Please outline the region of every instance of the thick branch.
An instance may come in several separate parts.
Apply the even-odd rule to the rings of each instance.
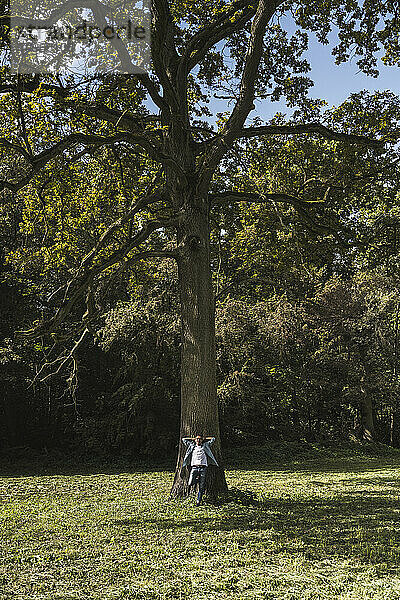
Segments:
[[[217,19],[210,24],[204,27],[193,36],[188,43],[182,58],[182,64],[185,64],[188,71],[192,70],[204,57],[213,46],[233,33],[239,30],[251,19],[255,12],[255,8],[253,4],[249,4],[248,0],[238,0],[232,4],[228,10],[222,12]],[[236,15],[240,10],[240,15]]]
[[[173,159],[163,154],[158,146],[159,135],[155,132],[144,130],[145,124],[160,120],[159,116],[154,114],[146,115],[134,114],[109,108],[108,106],[97,101],[88,103],[86,99],[70,99],[71,88],[42,83],[38,77],[28,80],[21,80],[18,85],[9,83],[0,86],[0,93],[6,93],[18,90],[28,93],[34,93],[40,88],[41,93],[46,92],[50,97],[54,97],[76,112],[111,123],[120,128],[124,128],[136,137],[136,141],[146,150],[150,157],[160,162],[167,164],[173,169],[177,170],[182,177],[183,173]],[[155,102],[152,92],[156,92],[156,86],[147,75],[138,75],[139,80],[152,91],[151,96]],[[166,108],[167,104],[158,94],[158,105]],[[7,185],[12,189],[16,191],[14,186]]]
[[[41,91],[47,91],[51,94],[55,94],[61,99],[67,99],[72,88],[59,86],[41,81],[38,74],[31,79],[27,79],[21,80],[18,84],[10,83],[5,83],[0,86],[0,93],[5,93],[12,92],[19,88],[23,92],[32,93],[38,90],[40,86]],[[147,74],[138,73],[130,75],[139,79],[142,86],[146,89],[154,103],[162,110],[168,108],[167,104],[160,94],[156,85]],[[140,121],[158,118],[155,114],[147,117],[140,117]],[[98,110],[104,108],[110,110],[107,106],[97,103],[95,105]],[[91,106],[89,103],[87,106]]]
[[[101,120],[106,121],[137,134],[143,133],[144,127],[145,124],[160,120],[159,115],[137,115],[131,114],[126,111],[124,112],[112,109],[103,104],[97,102],[89,103],[83,100],[79,101],[74,100],[69,102],[67,98],[65,104],[80,113],[97,118]]]
[[[326,139],[360,144],[377,148],[383,148],[385,141],[374,139],[359,135],[335,131],[319,123],[308,123],[310,124],[288,125],[270,125],[244,128],[237,132],[237,138],[250,138],[275,135],[294,135],[306,133],[309,134],[317,134]]]
[[[71,149],[75,146],[81,144],[89,146],[98,146],[114,144],[118,142],[124,142],[142,147],[152,159],[162,164],[166,164],[181,175],[184,175],[183,171],[175,161],[163,153],[150,142],[145,136],[129,132],[122,132],[112,136],[100,136],[92,134],[73,133],[67,136],[55,144],[50,148],[44,150],[37,155],[32,157],[20,147],[0,139],[0,144],[14,149],[23,154],[26,159],[29,163],[32,169],[27,175],[17,182],[0,181],[0,190],[9,189],[15,192],[23,188],[34,176],[37,172],[53,159],[60,155],[67,149]]]
[[[140,82],[149,94],[152,100],[158,108],[162,111],[167,109],[168,105],[159,93],[156,85],[150,78],[147,74],[140,74],[136,75]]]
[[[164,189],[145,196],[138,199],[133,205],[128,212],[112,223],[100,237],[94,248],[83,258],[79,269],[85,271],[90,264],[100,251],[108,242],[116,231],[120,229],[123,225],[132,219],[135,215],[146,207],[155,202],[166,199],[167,197],[164,192]]]
[[[78,302],[82,300],[93,282],[94,278],[109,268],[122,261],[128,256],[131,251],[138,247],[149,238],[152,233],[158,229],[172,226],[176,226],[179,222],[180,216],[169,219],[157,220],[149,221],[143,228],[139,230],[127,244],[115,251],[109,256],[88,268],[82,273],[80,268],[68,284],[65,299],[53,317],[47,321],[41,323],[32,330],[22,332],[18,332],[20,337],[35,338],[43,335],[47,335],[56,330],[72,311]],[[171,257],[178,258],[174,251],[159,250],[154,250],[145,252],[138,252],[128,260],[132,262],[150,257],[159,256]]]
[[[178,107],[181,99],[178,97],[171,80],[171,74],[176,68],[179,62],[179,56],[176,50],[174,35],[174,24],[170,10],[168,0],[153,0],[153,23],[152,46],[152,58],[154,69],[167,97],[169,107]],[[162,106],[164,108],[167,103]]]
[[[225,143],[229,142],[231,137],[234,136],[237,129],[242,127],[249,113],[253,106],[255,85],[263,49],[263,42],[266,29],[268,23],[283,0],[259,0],[257,10],[253,20],[246,59],[242,75],[238,100],[226,125],[224,131]]]
[[[259,0],[256,13],[253,20],[251,30],[247,53],[241,79],[239,96],[231,115],[221,133],[212,143],[210,152],[206,154],[201,170],[201,177],[203,185],[206,189],[216,167],[237,136],[238,132],[242,129],[247,117],[253,106],[255,87],[259,67],[263,50],[265,30],[269,21],[283,0]]]
[[[296,196],[282,192],[260,194],[256,193],[251,193],[231,191],[215,193],[209,195],[210,202],[216,202],[220,203],[225,202],[249,202],[266,204],[268,201],[275,202],[281,202],[292,205],[300,217],[312,232],[324,232],[333,235],[341,245],[349,245],[338,235],[338,231],[342,231],[348,235],[352,234],[339,224],[335,227],[323,222],[315,220],[308,211],[308,204],[315,204],[315,202],[307,202]]]
[[[119,141],[125,141],[127,135],[130,136],[132,134],[119,134],[115,136],[106,137],[94,135],[88,135],[79,133],[75,133],[65,137],[50,148],[44,150],[35,156],[32,156],[26,152],[22,152],[22,148],[9,143],[4,138],[0,140],[0,144],[8,148],[12,147],[19,152],[22,153],[31,167],[31,171],[21,179],[15,183],[3,180],[0,180],[0,190],[9,189],[14,192],[18,191],[28,184],[38,171],[42,168],[49,162],[61,154],[67,149],[71,149],[78,144],[94,145],[98,146],[106,144],[112,144]]]
[[[160,116],[152,114],[145,114],[141,115],[113,109],[98,101],[88,102],[86,98],[70,98],[72,90],[70,87],[64,87],[51,84],[47,84],[36,78],[29,80],[21,80],[16,84],[8,84],[0,85],[0,93],[7,93],[15,91],[29,93],[34,93],[40,89],[41,94],[43,97],[43,92],[50,97],[55,97],[66,106],[72,109],[76,112],[108,122],[125,129],[137,135],[143,135],[145,124],[153,122],[160,121]],[[144,82],[149,79],[147,75],[138,75],[139,79]],[[152,134],[148,130],[145,135]],[[150,80],[150,84],[155,85]]]

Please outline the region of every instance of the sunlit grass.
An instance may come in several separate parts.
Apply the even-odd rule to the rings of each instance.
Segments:
[[[0,600],[24,599],[41,600],[125,599],[150,600],[195,598],[311,600],[325,599],[362,599],[387,600],[400,598],[400,460],[396,455],[379,459],[359,457],[355,460],[301,461],[287,469],[282,465],[246,470],[232,469],[227,472],[229,486],[255,492],[256,503],[247,507],[237,499],[219,506],[206,504],[200,508],[195,507],[192,499],[171,502],[167,500],[172,478],[172,472],[140,472],[4,477],[0,480],[1,490],[0,518],[1,538]]]

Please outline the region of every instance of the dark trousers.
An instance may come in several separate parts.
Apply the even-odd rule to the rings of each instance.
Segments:
[[[198,482],[199,486],[199,489],[197,497],[197,503],[200,503],[202,499],[204,493],[207,467],[205,466],[192,466],[190,474],[188,483],[189,489],[192,485],[195,486]]]

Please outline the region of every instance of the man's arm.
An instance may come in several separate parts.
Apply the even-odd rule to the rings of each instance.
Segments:
[[[205,436],[204,441],[208,442],[209,445],[213,444],[215,440],[215,437],[206,437]]]
[[[183,437],[182,440],[182,442],[186,445],[190,444],[189,443],[194,441],[194,438],[187,437]]]

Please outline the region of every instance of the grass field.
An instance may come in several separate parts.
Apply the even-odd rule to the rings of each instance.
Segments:
[[[196,509],[192,499],[168,502],[167,498],[172,478],[172,471],[121,471],[91,467],[79,473],[1,476],[0,530],[1,534],[0,600],[106,600],[113,599],[158,600],[195,598],[201,600],[219,598],[237,600],[279,599],[286,600],[349,599],[399,600],[400,593],[400,453],[381,457],[354,455],[305,458],[286,464],[263,464],[249,460],[250,466],[227,469],[228,485],[242,491],[253,491],[256,503],[246,506],[246,494],[237,492],[229,502],[216,506],[207,504]]]

